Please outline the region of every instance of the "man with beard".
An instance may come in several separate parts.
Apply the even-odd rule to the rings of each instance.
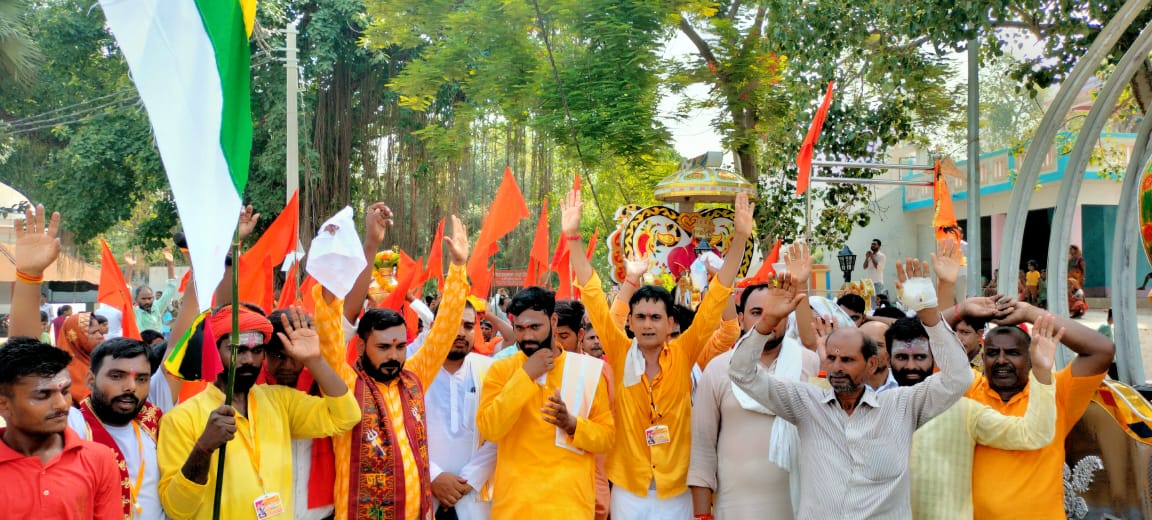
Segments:
[[[264,361],[264,346],[270,339],[272,328],[266,317],[245,308],[229,306],[204,319],[220,339],[216,342],[223,365],[236,364],[234,395],[226,397],[223,392],[227,382],[227,371],[219,374],[213,385],[166,413],[161,422],[162,434],[158,444],[158,457],[161,470],[159,493],[165,512],[173,519],[207,519],[212,517],[218,458],[214,451],[230,442],[223,473],[225,481],[220,506],[222,519],[254,519],[269,511],[282,511],[286,518],[294,518],[296,509],[293,491],[292,438],[312,438],[336,435],[351,429],[360,419],[360,411],[346,385],[321,355],[320,339],[297,308],[281,319],[286,331],[279,335],[286,353],[309,370],[325,397],[316,397],[279,385],[255,385]],[[233,360],[229,343],[234,312],[239,312],[239,343]],[[236,436],[240,442],[231,442]]]
[[[1056,433],[1052,442],[1043,448],[1030,451],[1007,451],[985,446],[976,447],[973,463],[973,505],[975,518],[1019,518],[1022,511],[1030,518],[1043,519],[1065,518],[1062,472],[1065,459],[1065,439],[1088,407],[1112,362],[1115,348],[1109,339],[1072,319],[1056,316],[1052,327],[1065,330],[1061,342],[1078,355],[1070,364],[1055,374],[1056,412]],[[985,335],[983,359],[984,371],[968,391],[967,396],[1006,415],[1019,416],[1029,407],[1038,386],[1029,383],[1030,347],[1032,341],[1025,332],[1014,325],[1024,322],[1036,323],[1035,329],[1041,329],[1039,321],[1048,313],[1029,304],[1018,302],[1011,306],[1011,313],[994,321],[999,325]]]
[[[432,496],[437,503],[437,516],[451,517],[451,511],[461,520],[485,520],[490,518],[491,502],[480,499],[480,490],[488,480],[495,464],[496,444],[480,440],[476,425],[477,409],[485,375],[492,362],[491,358],[472,352],[476,334],[477,313],[470,303],[465,308],[458,332],[445,361],[426,392],[428,447]]]
[[[493,363],[484,382],[477,424],[482,438],[497,443],[497,458],[493,481],[493,518],[589,519],[593,517],[596,499],[594,482],[595,454],[605,452],[612,446],[614,426],[601,360],[563,350],[553,342],[557,320],[553,293],[539,287],[529,287],[517,293],[508,306],[520,352]]]
[[[457,217],[451,216],[451,233],[446,232],[445,240],[451,261],[437,314],[420,349],[409,358],[407,354],[407,332],[403,316],[390,309],[369,309],[360,317],[356,330],[358,355],[354,365],[349,365],[345,348],[325,348],[324,355],[351,389],[363,417],[352,430],[333,438],[336,463],[334,495],[337,519],[418,518],[425,519],[433,514],[433,508],[424,394],[440,371],[459,334],[468,288],[465,270],[469,252],[466,230]],[[314,290],[317,323],[326,345],[344,345],[342,321],[353,308],[318,285]],[[365,256],[375,257],[374,245],[381,243],[392,212],[383,204],[375,204],[367,214]],[[367,285],[356,285],[347,297],[361,302]],[[364,269],[370,272],[372,261]]]
[[[164,518],[158,492],[159,471],[156,442],[161,415],[160,410],[147,401],[151,376],[151,366],[148,360],[148,348],[142,341],[126,338],[117,338],[102,343],[92,353],[90,371],[86,382],[92,393],[81,402],[78,409],[74,408],[69,411],[69,425],[82,438],[96,442],[109,448],[116,457],[119,469],[124,515],[137,520],[156,520]]]
[[[85,518],[99,520],[120,520],[125,518],[116,459],[106,447],[80,439],[67,425],[68,411],[72,403],[69,387],[72,383],[67,367],[71,359],[68,353],[29,337],[13,337],[0,350],[0,417],[8,424],[0,429],[0,500],[3,518],[37,519],[60,518]]]
[[[874,372],[868,376],[867,383],[875,392],[879,393],[899,387],[890,367],[891,363],[886,344],[885,336],[890,326],[880,321],[867,321],[859,326],[860,332],[871,338],[877,345],[877,366]]]
[[[1051,368],[1060,333],[1052,328],[1049,320],[1045,328],[1038,327],[1033,336],[1031,380],[1036,382],[1027,412],[1023,417],[1008,416],[966,397],[916,431],[913,437],[912,453],[909,464],[911,469],[912,515],[918,519],[972,519],[972,454],[978,444],[1005,450],[1028,450],[1041,448],[1051,442],[1055,428],[1055,394],[1051,379]],[[947,345],[931,344],[928,334],[917,318],[902,318],[894,323],[887,335],[895,377],[902,387],[921,384],[933,374],[932,349],[955,348],[960,342],[957,336],[946,336]]]
[[[712,359],[704,370],[693,402],[692,419],[692,450],[687,482],[692,493],[695,516],[714,515],[718,520],[750,518],[793,518],[794,512],[790,481],[795,467],[788,453],[796,449],[791,440],[795,435],[794,426],[780,419],[735,387],[727,374],[733,352],[729,350]],[[820,372],[818,355],[784,334],[788,319],[780,319],[774,331],[774,338],[765,344],[758,360],[760,366],[778,376],[804,381]],[[756,284],[745,288],[740,296],[738,315],[741,331],[746,332],[754,327],[764,313],[782,300],[791,300],[791,294],[772,284]],[[808,271],[799,265],[790,264],[787,272],[806,280]]]
[[[583,304],[576,300],[562,300],[555,303],[556,324],[554,328],[553,341],[564,351],[578,354],[582,353],[603,361],[603,355],[595,356],[582,351],[587,331],[583,325],[585,310]],[[607,518],[610,511],[610,486],[606,471],[606,454],[599,452],[596,456],[596,503],[594,519],[600,520]],[[606,362],[601,364],[610,404],[614,398],[614,389],[611,382],[612,378],[611,368]],[[597,336],[596,343],[600,344]]]
[[[331,439],[327,437],[317,438],[292,438],[293,484],[294,501],[297,505],[297,520],[320,520],[331,517],[334,513],[334,503],[331,483],[336,472]],[[286,332],[281,316],[290,316],[291,309],[278,309],[268,315],[274,333],[265,347],[265,377],[271,379],[267,382],[299,390],[315,396],[321,396],[320,391],[311,374],[305,371],[302,363],[288,355],[279,336]],[[303,319],[312,320],[306,314]]]
[[[162,331],[164,327],[164,316],[171,302],[177,294],[178,280],[175,275],[174,259],[171,251],[166,249],[164,255],[167,269],[168,279],[160,297],[155,297],[151,288],[146,285],[138,286],[134,292],[134,302],[136,306],[134,312],[138,331],[151,330]]]
[[[942,371],[921,384],[877,394],[864,384],[867,375],[876,369],[876,343],[855,328],[838,328],[827,337],[824,363],[831,389],[779,378],[756,363],[766,343],[774,337],[777,323],[806,298],[787,277],[776,281],[792,296],[768,305],[762,318],[737,346],[728,372],[736,385],[778,417],[796,425],[800,441],[800,501],[798,518],[839,518],[850,511],[853,518],[886,519],[910,518],[910,481],[907,461],[914,431],[958,401],[973,380],[959,344],[936,353]],[[942,345],[952,334],[940,316],[927,264],[908,258],[907,273],[901,263],[896,264],[905,307],[915,311],[927,327],[930,338]]]
[[[629,299],[629,327],[636,337],[631,340],[615,325],[598,277],[585,255],[574,254],[570,258],[590,320],[598,332],[614,376],[615,400],[613,404],[616,428],[615,447],[608,453],[607,472],[612,483],[611,516],[618,518],[682,519],[692,514],[692,500],[686,483],[691,447],[691,398],[694,368],[709,339],[720,326],[747,241],[754,227],[752,207],[744,194],[736,196],[732,236],[721,268],[710,284],[692,324],[675,339],[671,339],[673,298],[665,288],[646,285],[637,289]],[[582,208],[579,190],[572,190],[562,205],[562,230],[569,250],[584,251],[579,232]]]

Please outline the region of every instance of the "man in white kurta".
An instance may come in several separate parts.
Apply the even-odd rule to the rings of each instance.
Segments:
[[[434,482],[442,473],[446,472],[465,480],[475,489],[480,490],[493,471],[496,454],[496,444],[488,442],[480,443],[476,425],[477,405],[484,375],[491,360],[479,354],[469,353],[461,367],[452,374],[443,367],[424,396],[427,409],[428,440],[431,478]],[[489,519],[491,502],[482,500],[478,491],[473,491],[462,497],[455,504],[457,516],[462,520]]]
[[[773,440],[772,434],[775,421],[781,420],[747,396],[736,397],[733,392],[733,384],[728,375],[728,366],[732,355],[731,350],[715,358],[704,371],[694,400],[692,457],[688,475],[688,484],[717,490],[712,512],[717,520],[748,518],[791,518],[793,514],[788,471],[769,461],[769,453]],[[818,375],[819,363],[816,354],[797,345],[804,355],[802,372],[804,380]],[[778,365],[774,362],[767,369],[775,373]]]

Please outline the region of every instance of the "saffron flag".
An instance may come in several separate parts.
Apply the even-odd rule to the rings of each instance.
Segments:
[[[808,189],[815,143],[819,138],[832,99],[834,82],[830,81],[823,100],[816,113],[800,149],[796,162],[798,170],[796,190],[797,195],[801,195]]]
[[[122,315],[122,336],[138,340],[141,339],[134,314],[134,302],[131,291],[107,243],[101,239],[101,268],[97,300],[102,303],[118,310]]]
[[[502,181],[487,213],[467,267],[468,273],[472,283],[472,294],[486,299],[489,286],[488,279],[489,268],[488,261],[499,249],[498,241],[517,227],[520,220],[530,216],[527,206],[510,168],[506,168]]]
[[[297,291],[298,287],[297,272],[298,263],[293,261],[289,270],[286,276],[276,308],[279,309],[288,308],[296,303],[298,295]]]
[[[548,202],[545,198],[542,203],[540,215],[533,243],[530,252],[526,278],[524,286],[526,287],[538,285],[540,277],[548,271],[548,252],[549,248],[548,223]]]
[[[753,285],[762,284],[766,283],[776,275],[773,264],[779,261],[780,251],[782,240],[778,238],[770,252],[764,258],[762,263],[756,273],[752,276],[748,277],[739,284],[740,287],[747,287]]]
[[[239,285],[238,290],[240,301],[258,305],[266,312],[271,312],[274,301],[274,278],[270,259],[266,256],[261,256],[254,258],[242,254],[239,266]]]
[[[254,24],[256,0],[100,0],[107,22],[130,69],[132,79],[152,123],[153,133],[173,194],[194,265],[195,287],[201,310],[210,307],[213,293],[224,272],[224,262],[242,205],[241,196],[247,183],[253,130],[250,95],[250,59],[249,38]]]
[[[442,291],[444,283],[444,276],[442,264],[442,258],[443,254],[442,250],[443,244],[445,219],[442,218],[439,223],[430,248],[427,265],[424,276],[425,280],[433,278],[438,279],[438,288]]]
[[[588,243],[586,250],[586,259],[591,260],[595,252],[596,246],[598,241],[598,237],[599,229],[595,229],[591,238]]]
[[[935,235],[938,242],[950,237],[959,244],[962,238],[959,226],[955,216],[951,196],[946,177],[941,170],[941,163],[938,159],[935,164],[934,175],[934,206],[933,227],[936,231]]]
[[[258,265],[260,257],[267,257],[269,266],[280,265],[290,253],[294,251],[299,241],[299,213],[298,190],[297,190],[278,216],[251,248],[242,255],[242,259],[254,261],[254,265]],[[242,271],[241,276],[245,275]]]

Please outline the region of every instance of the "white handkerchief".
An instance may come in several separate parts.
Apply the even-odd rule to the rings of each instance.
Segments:
[[[322,224],[311,244],[306,271],[338,298],[344,298],[352,287],[359,275],[367,265],[362,246],[353,221],[353,211],[351,207],[346,207]]]
[[[641,379],[645,372],[646,368],[646,361],[634,338],[627,352],[622,375],[623,383],[625,387],[630,387],[641,382]]]

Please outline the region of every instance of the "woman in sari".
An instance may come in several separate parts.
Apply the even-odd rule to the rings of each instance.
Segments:
[[[97,320],[93,319],[92,313],[83,312],[74,314],[66,319],[62,325],[60,333],[57,339],[57,346],[73,356],[69,371],[72,381],[71,393],[74,403],[78,403],[89,395],[90,391],[87,387],[86,379],[90,366],[91,352],[103,341],[104,336],[99,327]]]

